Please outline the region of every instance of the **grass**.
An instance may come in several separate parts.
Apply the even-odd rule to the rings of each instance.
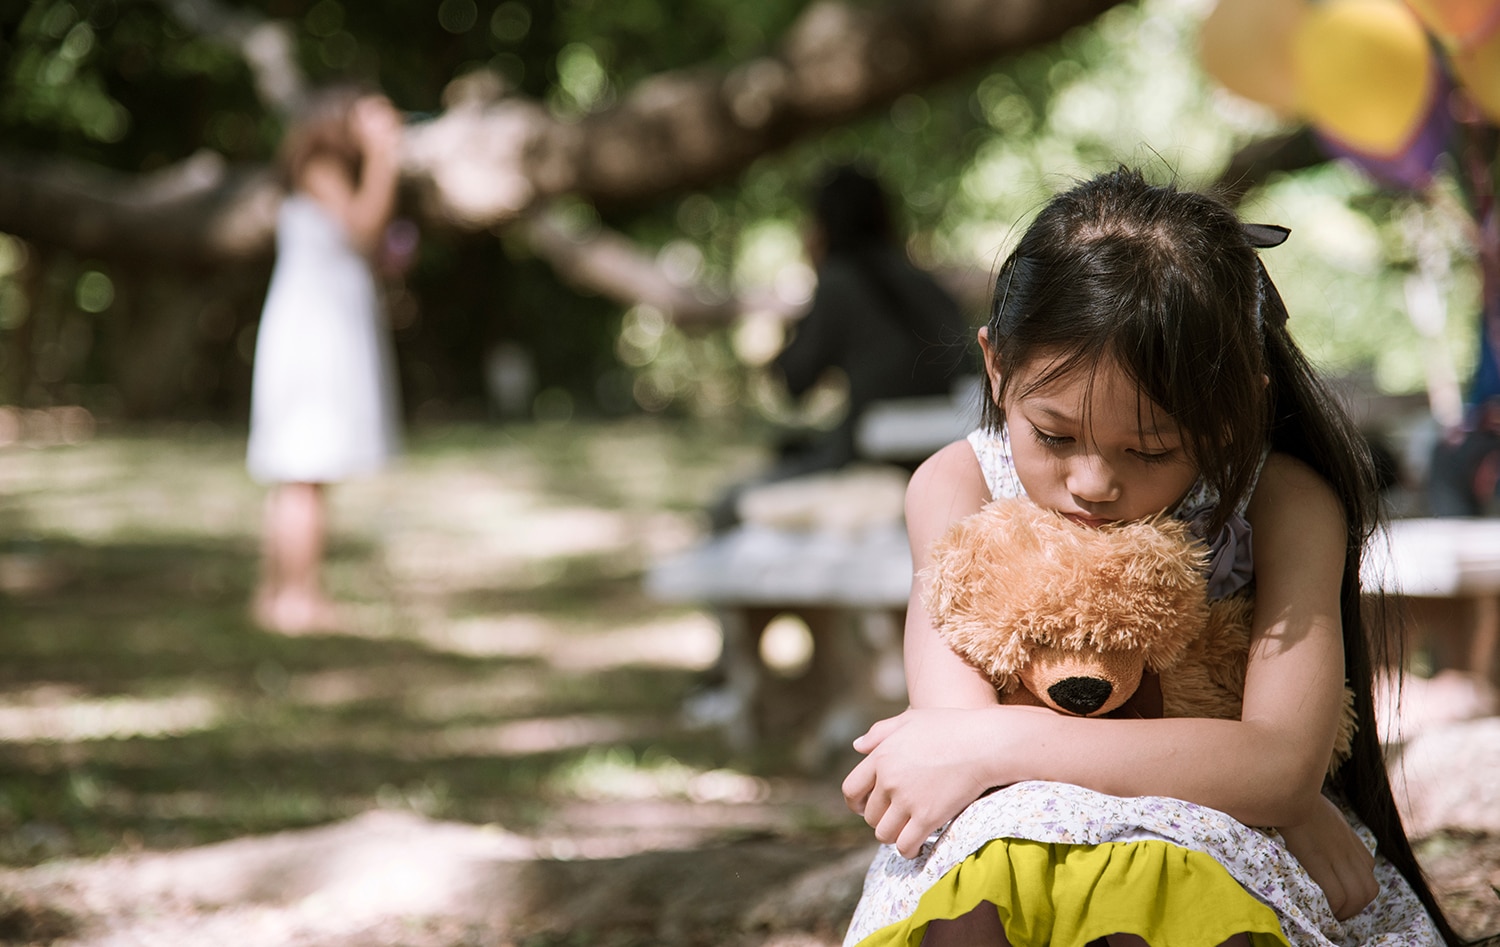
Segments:
[[[599,425],[447,427],[416,431],[402,460],[384,475],[334,488],[328,582],[359,620],[353,635],[287,637],[262,633],[247,620],[246,606],[255,577],[262,491],[242,471],[243,435],[204,427],[107,432],[78,445],[0,449],[0,831],[0,863],[16,865],[129,849],[184,846],[320,823],[383,807],[537,833],[553,831],[565,807],[603,799],[666,798],[689,802],[709,784],[743,801],[763,801],[769,791],[763,761],[733,759],[714,735],[676,726],[675,708],[717,651],[717,630],[707,615],[645,598],[639,580],[651,558],[691,541],[703,526],[698,512],[721,485],[758,462],[755,445],[692,424],[642,420]],[[805,811],[791,817],[810,826],[830,820]]]

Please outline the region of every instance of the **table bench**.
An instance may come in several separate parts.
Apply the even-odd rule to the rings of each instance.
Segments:
[[[1471,518],[1409,518],[1392,521],[1388,533],[1374,537],[1367,550],[1361,578],[1363,587],[1400,597],[1408,603],[1414,631],[1439,650],[1435,664],[1468,673],[1492,685],[1500,686],[1500,669],[1495,665],[1500,649],[1500,520]]]
[[[911,580],[911,559],[903,527],[896,523],[853,533],[800,532],[751,524],[734,529],[657,564],[647,574],[646,589],[657,600],[709,606],[721,625],[726,696],[731,708],[724,728],[730,744],[737,752],[756,752],[778,742],[790,745],[803,769],[817,769],[879,717],[899,710],[905,703],[904,679],[900,675],[900,643]],[[806,670],[794,680],[782,680],[762,657],[762,638],[772,621],[787,614],[802,619],[812,637],[812,653]]]
[[[709,606],[721,622],[723,652],[720,663],[730,706],[726,729],[732,747],[744,753],[768,747],[771,737],[793,743],[801,764],[815,769],[825,757],[844,748],[883,710],[898,710],[906,698],[900,671],[900,634],[912,579],[912,567],[902,516],[907,471],[897,466],[862,466],[766,485],[744,492],[739,501],[742,524],[655,564],[646,575],[646,592],[661,601]],[[786,614],[802,619],[813,639],[808,668],[794,680],[784,680],[762,659],[761,641],[769,623]]]

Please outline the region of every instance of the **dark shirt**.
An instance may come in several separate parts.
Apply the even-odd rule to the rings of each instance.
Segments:
[[[971,328],[956,301],[928,274],[910,262],[898,247],[884,247],[828,258],[818,269],[818,286],[807,314],[796,324],[794,337],[774,362],[793,396],[805,394],[828,369],[841,369],[848,379],[849,411],[840,425],[812,445],[819,467],[839,467],[857,458],[854,435],[860,417],[871,402],[885,399],[949,394],[957,377],[974,371],[970,364]]]

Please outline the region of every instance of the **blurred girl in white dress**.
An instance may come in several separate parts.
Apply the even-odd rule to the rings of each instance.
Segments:
[[[288,194],[278,212],[276,261],[258,331],[254,362],[247,466],[252,477],[271,486],[265,510],[262,574],[253,602],[253,618],[265,629],[287,633],[339,629],[340,613],[323,588],[321,573],[327,534],[327,484],[379,470],[399,448],[397,394],[389,339],[372,264],[393,213],[398,175],[400,116],[386,97],[353,87],[337,87],[314,95],[287,133],[278,160]]]

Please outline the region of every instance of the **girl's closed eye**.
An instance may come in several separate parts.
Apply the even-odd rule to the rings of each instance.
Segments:
[[[1128,452],[1146,464],[1165,464],[1174,461],[1178,454],[1177,447],[1157,450],[1139,449],[1132,449]],[[1072,436],[1050,433],[1032,424],[1030,428],[1033,439],[1043,447],[1058,448],[1072,444],[1075,440]]]
[[[1172,462],[1177,456],[1176,448],[1158,451],[1132,450],[1132,454],[1145,463],[1150,464],[1164,464]]]
[[[1030,425],[1033,438],[1044,447],[1054,448],[1064,446],[1073,442],[1073,438],[1068,436],[1048,433],[1034,425]]]

